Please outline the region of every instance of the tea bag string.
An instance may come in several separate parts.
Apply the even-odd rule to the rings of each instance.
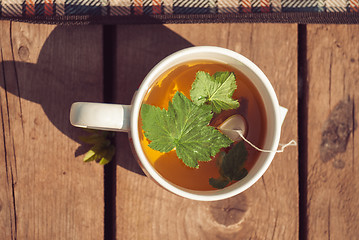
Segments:
[[[261,149],[256,146],[247,139],[246,139],[242,133],[242,130],[231,130],[237,132],[243,140],[247,143],[252,147],[258,151],[263,152],[270,153],[274,152],[276,153],[280,153],[284,152],[284,149],[289,146],[297,146],[297,142],[295,140],[291,140],[291,141],[285,144],[280,144],[278,145],[282,147],[281,148],[277,150],[269,150]]]

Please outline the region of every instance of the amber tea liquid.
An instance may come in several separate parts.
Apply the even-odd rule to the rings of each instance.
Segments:
[[[215,115],[210,124],[216,127],[222,123],[225,119],[234,114],[241,114],[247,120],[248,126],[248,130],[247,139],[262,149],[266,132],[266,121],[264,104],[258,91],[246,76],[236,69],[228,65],[211,61],[197,61],[182,64],[170,70],[162,75],[153,85],[149,90],[144,98],[143,103],[153,105],[167,109],[169,102],[177,91],[182,92],[186,97],[190,99],[190,90],[195,79],[197,71],[205,71],[212,75],[216,72],[221,71],[227,71],[232,72],[236,75],[237,88],[232,97],[238,100],[240,105],[239,109],[224,111],[218,115]],[[142,124],[140,119],[138,129],[140,137],[141,145],[147,158],[158,172],[164,178],[177,185],[188,189],[197,190],[215,190],[209,183],[210,178],[217,178],[220,176],[218,167],[215,160],[207,162],[199,162],[199,169],[193,169],[186,166],[177,156],[175,150],[165,153],[154,150],[148,147],[149,142],[144,135],[142,129]],[[246,148],[248,152],[248,158],[244,167],[249,171],[255,163],[259,156],[258,152],[246,144]]]

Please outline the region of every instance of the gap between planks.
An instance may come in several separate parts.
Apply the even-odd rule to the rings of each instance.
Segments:
[[[308,150],[307,143],[308,105],[308,96],[307,73],[307,30],[306,25],[300,24],[298,26],[298,157],[299,199],[299,239],[303,240],[307,240],[308,236],[308,232],[307,207],[307,187],[308,165]]]
[[[112,103],[114,100],[113,88],[115,79],[116,53],[116,25],[104,25],[103,28],[103,82],[103,101],[106,103]],[[104,166],[104,239],[116,239],[116,165],[114,160]]]

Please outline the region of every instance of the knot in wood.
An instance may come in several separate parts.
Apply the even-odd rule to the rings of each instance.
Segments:
[[[246,196],[242,193],[242,194],[232,198],[224,200],[211,203],[210,207],[210,211],[212,215],[214,220],[218,223],[227,227],[236,224],[242,220],[246,213],[249,207],[248,206],[247,200]]]
[[[28,47],[24,46],[20,46],[19,50],[18,48],[18,52],[19,58],[23,61],[25,61],[29,59],[30,52],[29,51]]]
[[[354,106],[353,100],[349,99],[341,101],[334,107],[324,125],[322,132],[322,139],[320,147],[320,157],[323,162],[327,162],[333,158],[339,153],[345,152],[349,138],[350,134],[355,130],[356,126],[356,122],[354,118],[353,110]]]

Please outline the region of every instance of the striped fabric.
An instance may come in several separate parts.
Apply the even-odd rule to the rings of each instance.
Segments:
[[[299,12],[324,12],[331,13],[333,12],[340,13],[344,12],[359,13],[359,0],[261,0],[0,0],[0,17],[19,17],[24,16],[28,17],[35,16],[74,16],[78,15],[107,16],[154,15],[197,14],[257,13]]]

